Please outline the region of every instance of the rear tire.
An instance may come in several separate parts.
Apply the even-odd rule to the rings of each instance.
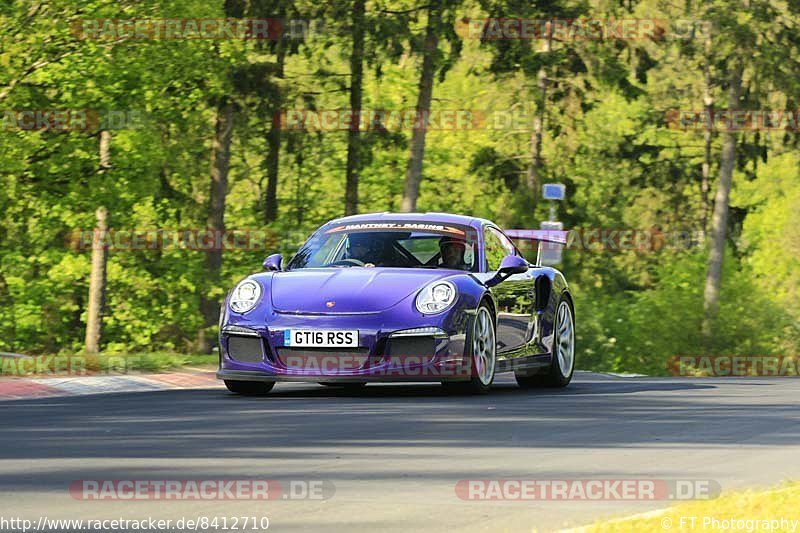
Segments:
[[[275,381],[244,381],[224,380],[225,385],[229,391],[240,395],[251,396],[256,396],[265,395],[271,391],[275,384]]]
[[[483,394],[488,393],[495,376],[496,358],[496,334],[495,321],[487,305],[482,303],[478,308],[472,327],[467,337],[467,352],[470,358],[470,380],[463,382],[443,382],[442,384],[448,392],[459,394]]]
[[[564,388],[570,383],[574,372],[575,356],[575,337],[574,314],[571,302],[568,297],[561,296],[556,307],[556,315],[554,325],[554,337],[551,362],[550,367],[546,373],[542,374],[527,375],[515,372],[515,377],[519,386],[523,388]]]

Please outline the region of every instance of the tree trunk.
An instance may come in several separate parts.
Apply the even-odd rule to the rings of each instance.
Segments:
[[[704,74],[705,78],[704,87],[704,108],[705,116],[703,117],[707,122],[704,131],[704,158],[702,167],[701,186],[701,218],[702,234],[704,239],[708,228],[708,218],[710,207],[709,202],[710,180],[710,171],[712,159],[712,132],[714,101],[711,92],[711,82],[710,67],[707,60],[704,66]],[[706,49],[706,53],[710,55],[711,39],[707,38],[705,43]]]
[[[99,148],[99,158],[100,160],[99,173],[102,174],[110,170],[111,166],[110,145],[111,141],[111,133],[107,130],[102,130],[100,133]]]
[[[96,210],[97,226],[93,235],[91,268],[85,339],[85,350],[87,354],[99,354],[102,334],[102,320],[105,301],[107,252],[105,244],[108,229],[107,218],[107,211],[105,207],[101,207]],[[108,161],[108,142],[111,135],[103,136],[104,130],[101,134],[101,161]]]
[[[234,103],[225,97],[218,105],[214,140],[212,145],[211,168],[211,181],[207,225],[207,230],[211,233],[214,244],[207,252],[206,259],[206,265],[208,273],[207,284],[201,297],[201,311],[204,321],[203,328],[199,331],[197,344],[198,350],[204,353],[210,352],[214,344],[207,334],[207,329],[216,324],[219,318],[219,303],[216,299],[210,298],[205,294],[205,289],[219,285],[222,262],[222,238],[225,230],[224,219],[230,159],[230,150],[235,110]]]
[[[295,174],[296,178],[295,185],[295,205],[296,225],[297,229],[302,227],[304,214],[304,207],[303,194],[304,190],[303,185],[303,173],[305,156],[304,151],[304,143],[300,142],[296,147],[295,160],[297,167]]]
[[[353,45],[350,60],[351,79],[350,88],[350,110],[352,114],[352,119],[348,132],[348,143],[345,196],[345,216],[358,213],[358,191],[361,154],[360,123],[362,100],[364,37],[364,24],[365,0],[354,0],[352,21],[353,27],[352,33]]]
[[[707,346],[711,344],[713,332],[713,322],[717,315],[726,235],[729,198],[732,182],[732,176],[736,162],[736,153],[737,131],[726,131],[724,137],[719,180],[715,197],[711,231],[711,244],[708,263],[708,267],[704,290],[704,317],[702,327],[702,333]],[[728,109],[732,117],[734,112],[738,110],[742,87],[742,66],[738,63],[731,72]]]
[[[0,271],[0,301],[3,302],[4,312],[0,317],[0,335],[4,336],[0,342],[0,350],[5,346],[10,351],[15,351],[16,333],[16,321],[12,318],[14,315],[14,307],[15,303],[10,292],[7,282],[1,270]]]
[[[534,120],[530,146],[531,154],[531,161],[528,168],[527,177],[527,185],[532,197],[535,206],[538,196],[541,183],[541,169],[543,165],[543,161],[541,156],[542,146],[542,140],[546,110],[547,98],[547,73],[545,68],[541,67],[538,73],[538,86],[539,92],[538,103]],[[552,32],[549,22],[547,25],[547,37],[543,43],[541,52],[544,54],[551,52]]]
[[[438,51],[438,37],[437,33],[441,18],[440,7],[434,4],[429,9],[423,53],[423,61],[418,90],[418,99],[416,107],[415,127],[412,132],[410,154],[401,208],[402,213],[416,211],[422,172],[425,144],[436,65],[436,58]]]
[[[712,144],[713,100],[708,90],[704,99],[705,116],[708,121],[704,131],[704,158],[702,166],[701,187],[701,222],[703,237],[708,230],[708,219],[710,208],[709,202],[710,180],[710,171],[712,159]]]
[[[279,175],[280,152],[282,140],[280,118],[281,108],[283,100],[282,87],[279,86],[274,98],[273,117],[272,124],[266,138],[268,151],[265,162],[267,181],[264,203],[264,221],[268,224],[278,218],[277,186]],[[285,40],[281,39],[277,44],[276,57],[276,72],[275,77],[280,80],[284,77],[284,71],[286,52]]]

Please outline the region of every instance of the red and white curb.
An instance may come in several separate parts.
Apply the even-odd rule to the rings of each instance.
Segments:
[[[56,397],[128,392],[144,392],[164,390],[216,388],[221,387],[221,382],[215,378],[215,372],[189,372],[140,375],[98,376],[55,378],[22,379],[16,378],[0,379],[0,401],[9,400]]]

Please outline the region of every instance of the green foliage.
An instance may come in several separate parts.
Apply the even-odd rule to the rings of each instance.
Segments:
[[[628,291],[611,295],[601,291],[576,287],[576,318],[578,326],[578,356],[584,368],[617,372],[638,372],[656,375],[665,375],[670,357],[686,355],[786,355],[784,332],[794,323],[791,314],[767,294],[753,288],[753,273],[738,265],[732,254],[727,254],[719,322],[721,327],[711,346],[704,346],[700,330],[703,313],[702,285],[696,283],[704,274],[706,254],[700,253],[662,254],[662,264],[657,270],[652,288],[641,291]]]
[[[261,250],[225,250],[221,286],[209,286],[204,252],[180,248],[110,251],[103,347],[109,354],[156,351],[189,353],[203,323],[198,308],[204,294],[219,299],[238,278],[259,269],[264,256],[277,251],[289,256],[317,225],[342,214],[348,131],[285,130],[281,133],[277,221],[264,226],[267,141],[279,92],[284,109],[331,110],[348,108],[351,3],[343,0],[320,5],[309,2],[240,3],[257,16],[319,19],[323,24],[314,36],[282,43],[227,40],[83,40],[69,26],[86,18],[222,17],[235,2],[187,0],[116,2],[64,0],[34,3],[15,0],[0,7],[0,110],[64,109],[124,112],[130,122],[112,131],[111,168],[99,173],[98,131],[0,130],[0,352],[53,353],[82,350],[91,255],[74,247],[73,232],[93,229],[95,208],[107,206],[113,230],[204,229],[207,225],[211,153],[217,101],[225,95],[237,103],[224,223],[228,229],[265,231],[273,236]],[[493,219],[505,227],[536,227],[549,211],[525,187],[534,117],[543,109],[542,177],[567,184],[568,198],[557,209],[567,228],[699,233],[704,206],[700,180],[704,156],[703,131],[675,129],[666,119],[669,110],[702,110],[706,67],[716,108],[725,108],[728,64],[734,59],[745,61],[746,104],[752,108],[797,109],[797,33],[780,21],[797,20],[796,5],[753,0],[749,9],[715,1],[689,8],[653,0],[631,3],[485,0],[445,3],[432,112],[467,110],[486,120],[470,128],[428,131],[418,209],[465,213]],[[707,254],[702,242],[657,250],[566,250],[562,267],[575,293],[580,368],[663,373],[669,356],[700,353],[796,353],[800,342],[800,239],[800,166],[797,131],[739,134],[740,163],[735,175],[717,335],[708,347],[699,335]],[[415,102],[428,3],[403,0],[367,2],[363,110],[412,111]],[[541,40],[479,40],[455,31],[462,19],[490,17],[703,19],[712,22],[712,47],[700,39],[554,41],[551,52],[541,53]],[[361,212],[399,210],[409,151],[410,128],[364,130],[359,191]],[[711,197],[719,169],[720,135],[712,134]],[[543,66],[549,77],[547,97],[540,98],[537,77]],[[279,45],[288,45],[283,77],[276,76]]]

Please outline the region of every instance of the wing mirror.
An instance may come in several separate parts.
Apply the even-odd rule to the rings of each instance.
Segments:
[[[514,255],[508,255],[502,260],[496,275],[487,282],[487,286],[494,286],[505,280],[512,275],[517,274],[524,273],[528,271],[529,266],[528,262],[524,258]]]
[[[283,259],[281,254],[272,254],[265,259],[262,265],[265,271],[278,271],[282,270]]]

